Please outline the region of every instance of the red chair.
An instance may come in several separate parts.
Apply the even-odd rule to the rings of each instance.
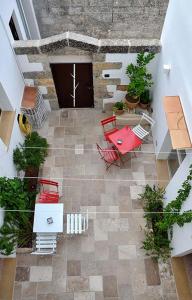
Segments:
[[[37,202],[40,203],[58,203],[59,201],[58,183],[58,182],[53,181],[44,179],[40,179],[39,182],[40,186],[40,190],[39,197]],[[52,186],[54,186],[56,189],[56,191],[49,190],[45,190],[44,187],[45,185]]]
[[[97,149],[101,157],[101,159],[103,159],[106,165],[106,170],[108,170],[111,165],[114,165],[120,167],[120,162],[118,165],[116,162],[121,160],[117,150],[116,150],[112,147],[110,147],[103,149],[97,144],[96,143]]]
[[[118,129],[116,123],[116,116],[112,116],[110,117],[109,117],[101,121],[101,125],[102,125],[105,138],[106,141],[110,142],[108,138],[109,135],[117,131],[118,131]]]

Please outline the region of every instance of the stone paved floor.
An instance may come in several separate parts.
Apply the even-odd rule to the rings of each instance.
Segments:
[[[42,170],[42,176],[58,180],[60,183],[62,196],[61,200],[64,204],[65,213],[72,211],[76,212],[89,210],[89,228],[86,234],[70,238],[63,234],[58,242],[57,254],[53,256],[38,257],[27,254],[17,255],[17,264],[14,295],[14,300],[139,300],[173,300],[177,299],[171,267],[167,265],[159,265],[146,256],[141,247],[144,234],[142,229],[145,225],[142,208],[138,200],[138,194],[142,191],[145,184],[154,182],[156,178],[155,158],[153,154],[147,154],[142,151],[153,151],[153,145],[149,143],[143,145],[141,153],[137,154],[137,158],[130,159],[120,168],[113,166],[106,172],[104,163],[99,157],[95,147],[95,142],[104,145],[102,134],[99,122],[106,115],[93,109],[83,110],[63,110],[51,112],[48,120],[40,133],[48,139],[50,146],[49,155]]]

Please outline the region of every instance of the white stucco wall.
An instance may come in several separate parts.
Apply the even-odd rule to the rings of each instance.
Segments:
[[[0,48],[0,90],[1,88],[0,97],[1,102],[0,107],[5,110],[6,108],[12,110],[16,111],[16,116],[19,111],[24,88],[24,82],[21,73],[17,64],[16,58],[11,46],[10,42],[1,19],[0,20],[0,35],[1,39]],[[23,138],[19,129],[17,122],[17,118],[15,117],[13,129],[9,146],[8,149],[0,140],[0,177],[5,176],[9,177],[13,177],[16,175],[16,171],[13,162],[12,156],[13,150],[19,142],[22,142]],[[1,210],[0,215],[0,226],[3,221],[3,215]]]
[[[192,62],[192,56],[191,52],[192,46],[192,20],[191,16],[192,4],[192,0],[185,0],[185,5],[182,0],[170,0],[164,25],[161,38],[162,48],[159,58],[158,70],[156,77],[154,88],[154,103],[153,107],[154,111],[154,116],[156,120],[156,125],[153,131],[154,135],[154,140],[157,141],[156,148],[157,154],[160,150],[168,130],[162,103],[164,96],[175,95],[179,95],[181,100],[191,138],[192,138],[192,124],[191,120],[192,102],[192,78],[191,74]],[[163,64],[171,64],[171,69],[169,74],[167,76],[163,71]]]
[[[162,50],[159,57],[158,69],[155,80],[153,103],[154,117],[156,121],[156,125],[153,131],[154,142],[156,153],[159,158],[166,158],[166,154],[161,152],[170,152],[170,141],[168,129],[163,106],[163,96],[180,96],[190,136],[192,137],[192,120],[191,116],[192,106],[192,78],[191,74],[192,64],[192,55],[191,51],[192,47],[192,17],[191,19],[192,4],[192,0],[186,0],[184,4],[182,0],[170,0],[161,38],[162,46]],[[172,245],[173,249],[172,254],[174,256],[183,255],[192,252],[192,224],[186,224],[184,227],[174,226]],[[192,155],[189,153],[171,180],[166,190],[167,203],[176,198],[178,189],[180,188],[182,183],[187,177],[189,166],[192,162]],[[192,209],[192,193],[189,197],[181,209],[184,210]],[[163,64],[171,64],[171,69],[169,74],[165,74],[163,70]]]
[[[17,64],[16,58],[6,33],[3,25],[0,20],[0,34],[1,38],[0,49],[0,70],[1,68],[0,77],[0,85],[1,91],[0,95],[1,103],[3,103],[2,107],[5,111],[7,102],[7,108],[9,111],[9,108],[17,113],[20,111],[20,104],[22,99],[24,87],[24,81],[21,73]],[[6,176],[11,177],[15,176],[15,168],[13,164],[12,157],[12,153],[17,144],[23,140],[22,134],[21,134],[17,123],[17,119],[15,118],[11,139],[8,149],[1,142],[0,149],[0,176]]]
[[[11,42],[15,42],[14,41],[9,25],[9,22],[11,17],[14,11],[18,23],[20,38],[25,40],[26,38],[26,36],[22,21],[20,15],[16,2],[16,0],[1,0],[0,3],[0,14],[8,35]]]
[[[174,225],[172,242],[171,243],[172,248],[173,248],[172,252],[172,256],[181,256],[192,252],[192,223],[188,223],[190,224],[186,224],[182,227],[177,226],[179,225]],[[177,194],[177,192],[181,187],[182,183],[185,181],[189,171],[189,166],[191,165],[192,161],[192,150],[186,157],[181,165],[168,185],[166,189],[166,196],[165,205],[176,198]],[[192,192],[191,192],[188,198],[184,203],[182,207],[181,212],[189,210],[192,210]]]

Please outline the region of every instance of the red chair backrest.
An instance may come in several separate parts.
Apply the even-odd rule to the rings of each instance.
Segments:
[[[39,184],[44,185],[50,185],[58,187],[59,183],[58,185],[58,182],[53,181],[45,179],[40,179],[39,182]]]
[[[108,124],[111,123],[114,125],[112,126],[116,126],[116,116],[113,116],[109,117],[103,120],[101,120],[101,124],[103,127]]]
[[[58,203],[59,201],[59,194],[56,192],[50,192],[46,191],[48,192],[42,192],[39,196],[38,202],[41,203]]]

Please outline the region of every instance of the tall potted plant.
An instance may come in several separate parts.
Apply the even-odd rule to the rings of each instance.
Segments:
[[[38,174],[40,165],[44,162],[46,157],[48,153],[48,144],[46,139],[42,137],[36,132],[32,132],[32,133],[26,136],[24,143],[15,149],[13,153],[13,160],[15,164],[18,171],[19,171],[23,170],[25,173],[25,177],[30,178],[28,187],[30,191],[31,191],[35,190]]]
[[[154,58],[155,54],[153,53],[139,53],[137,56],[137,60],[135,65],[131,63],[127,66],[126,73],[130,80],[130,81],[127,87],[127,93],[125,98],[127,103],[128,108],[132,109],[136,107],[140,100],[140,96],[144,93],[145,90],[151,87],[153,83],[152,79],[152,75],[147,71],[147,64]]]

